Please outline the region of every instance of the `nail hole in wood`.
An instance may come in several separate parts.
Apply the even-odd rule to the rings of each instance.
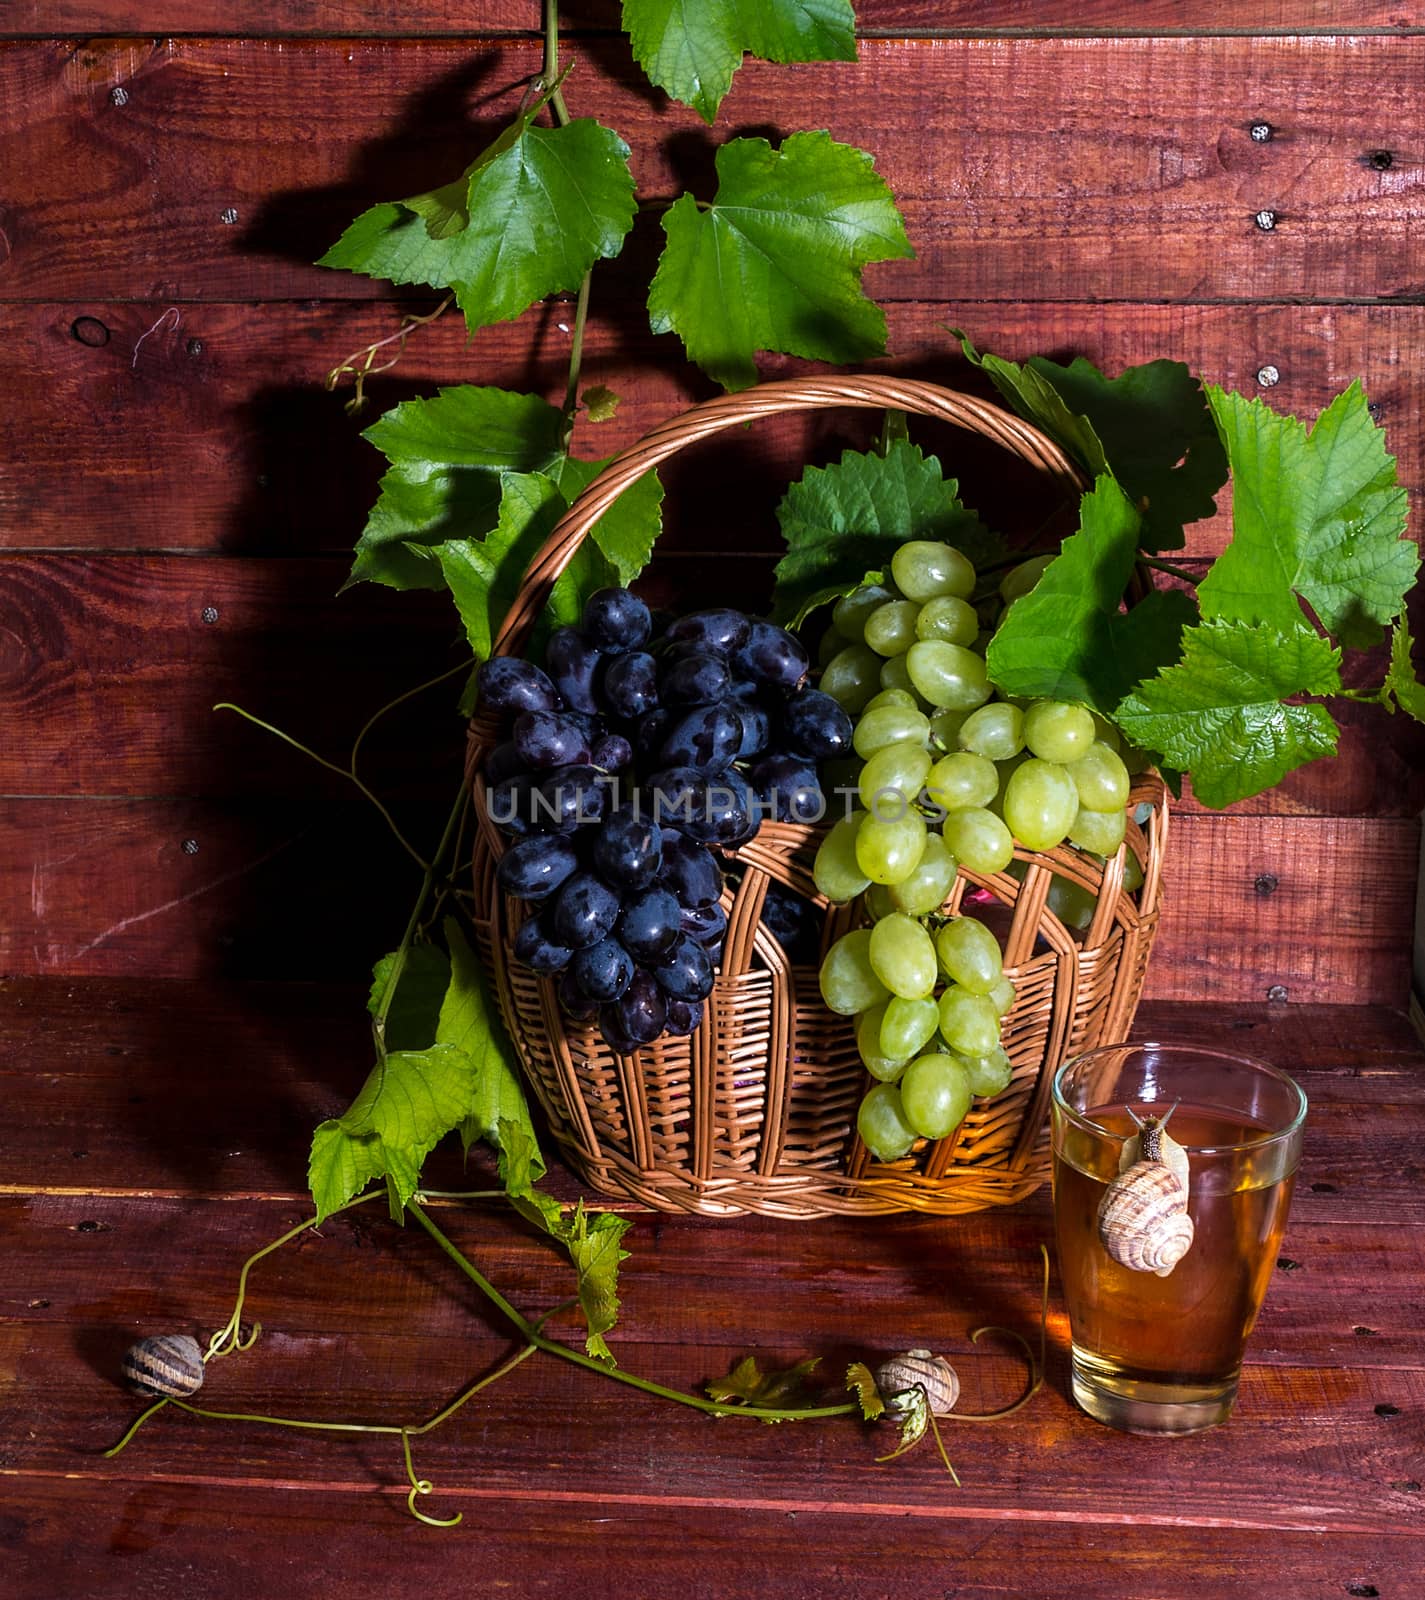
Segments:
[[[1279,1271],[1286,1272],[1290,1272],[1300,1270],[1300,1263],[1293,1258],[1283,1257],[1279,1257],[1276,1264]]]
[[[1270,123],[1263,121],[1257,121],[1250,125],[1249,133],[1253,142],[1262,143],[1268,142],[1273,138],[1274,128]]]
[[[74,339],[89,348],[101,348],[109,343],[111,336],[109,328],[100,320],[91,316],[85,315],[77,318],[71,324],[70,333]]]
[[[1310,1185],[1311,1191],[1317,1193],[1337,1193],[1337,1186],[1328,1182],[1315,1182]]]
[[[1279,884],[1279,880],[1274,874],[1262,873],[1255,878],[1254,885],[1255,891],[1259,896],[1266,897],[1271,895],[1277,888]]]
[[[1393,155],[1389,150],[1379,149],[1370,153],[1367,158],[1368,163],[1374,170],[1381,171],[1389,170],[1393,165]]]
[[[1375,1414],[1383,1418],[1390,1418],[1400,1415],[1399,1407],[1389,1403],[1379,1403],[1374,1408]]]

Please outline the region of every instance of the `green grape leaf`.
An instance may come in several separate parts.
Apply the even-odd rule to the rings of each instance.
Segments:
[[[871,570],[888,567],[898,546],[910,539],[942,540],[958,547],[978,566],[996,560],[1003,553],[1000,543],[958,499],[956,481],[943,479],[939,461],[905,440],[895,440],[884,454],[846,451],[836,465],[809,469],[787,492],[776,511],[788,552],[775,569],[774,618],[795,628],[815,606],[853,591]]]
[[[1182,631],[1182,659],[1141,684],[1120,704],[1113,719],[1140,748],[1161,752],[1176,769],[1190,773],[1195,794],[1206,806],[1219,807],[1267,790],[1298,765],[1335,751],[1337,728],[1325,708],[1316,704],[1284,704],[1285,698],[1305,694],[1328,695],[1339,691],[1339,651],[1300,621],[1289,634],[1265,624],[1214,620]]]
[[[436,945],[424,944],[409,948],[385,1021],[384,1041],[388,1050],[421,1050],[435,1042],[437,1021],[451,976],[450,961]],[[394,952],[378,960],[373,969],[373,981],[368,999],[368,1010],[374,1018],[384,999],[396,958]]]
[[[472,1068],[465,1052],[450,1044],[436,1044],[422,1051],[393,1051],[375,1066],[348,1111],[319,1125],[314,1134],[308,1178],[320,1219],[362,1190],[374,1178],[385,1175],[392,1190],[392,1214],[399,1220],[400,1210],[415,1192],[423,1159],[445,1133],[458,1125],[469,1112],[472,1092]]]
[[[718,190],[712,205],[702,209],[689,193],[680,197],[662,219],[666,241],[648,297],[653,332],[677,332],[692,360],[728,389],[744,388],[757,380],[752,356],[760,348],[846,364],[885,351],[885,314],[861,289],[861,271],[872,262],[914,255],[894,200],[867,152],[834,141],[824,130],[791,134],[776,151],[763,139],[738,138],[717,151]]]
[[[1425,686],[1418,677],[1412,661],[1413,644],[1406,617],[1403,612],[1392,633],[1390,661],[1388,671],[1380,692],[1380,701],[1391,714],[1397,707],[1419,722],[1425,722]]]
[[[540,1225],[548,1232],[552,1219],[557,1219],[562,1209],[556,1200],[535,1190],[534,1185],[544,1176],[546,1166],[526,1110],[517,1120],[499,1119],[491,1140],[499,1152],[499,1176],[506,1192],[515,1203],[523,1202],[535,1206],[540,1214]]]
[[[381,479],[380,494],[356,548],[356,557],[348,584],[369,579],[400,589],[444,586],[441,564],[431,547],[452,539],[480,539],[495,527],[501,505],[504,475],[548,470],[563,458],[561,413],[539,397],[492,388],[462,385],[441,390],[433,397],[402,402],[387,412],[362,435],[386,455],[391,466]]]
[[[855,1362],[848,1367],[846,1377],[846,1387],[855,1394],[864,1420],[874,1421],[884,1414],[886,1408],[873,1374],[865,1363]]]
[[[653,84],[698,112],[710,124],[746,53],[776,62],[856,59],[855,20],[849,0],[700,0],[693,6],[682,0],[623,0],[622,20],[637,61]]]
[[[1102,475],[1080,502],[1080,531],[1067,538],[1033,590],[1009,607],[985,653],[990,677],[1005,695],[1059,699],[1085,703],[1110,715],[1134,684],[1176,659],[1181,630],[1193,621],[1192,603],[1179,591],[1156,591],[1124,615],[1119,608],[1135,559],[1140,517],[1111,475]]]
[[[544,472],[503,474],[497,524],[485,539],[446,539],[433,552],[462,618],[471,647],[478,658],[486,659],[529,565],[572,500],[605,464],[563,457]],[[661,523],[662,485],[652,471],[629,487],[591,530],[555,584],[534,633],[536,646],[552,627],[579,621],[586,598],[599,588],[631,582],[648,560]]]
[[[1083,357],[1063,366],[1038,356],[1022,365],[992,356],[980,356],[961,333],[960,338],[967,358],[984,369],[1018,412],[1050,433],[1096,477],[1109,470],[1141,513],[1140,545],[1151,552],[1183,548],[1185,525],[1215,515],[1215,495],[1228,478],[1226,455],[1202,387],[1184,363],[1160,360],[1129,368],[1111,380]]]
[[[1360,384],[1355,382],[1324,410],[1309,433],[1299,420],[1273,412],[1261,401],[1211,387],[1208,396],[1234,476],[1234,538],[1198,587],[1204,618],[1263,624],[1289,634],[1300,625],[1300,595],[1328,632],[1346,645],[1365,648],[1377,643],[1400,609],[1420,563],[1416,546],[1402,536],[1407,510],[1405,490],[1396,484],[1395,459],[1386,453],[1383,434],[1371,417]]]
[[[754,1357],[748,1356],[743,1358],[725,1378],[706,1384],[705,1390],[709,1397],[720,1404],[786,1409],[805,1392],[807,1379],[819,1364],[819,1357],[807,1358],[786,1369],[774,1370],[766,1374],[761,1372]],[[773,1423],[781,1419],[763,1419]]]
[[[550,1231],[566,1245],[577,1273],[579,1301],[587,1323],[586,1348],[589,1354],[610,1364],[617,1363],[603,1336],[617,1324],[619,1306],[617,1289],[619,1264],[629,1256],[619,1244],[631,1224],[629,1220],[610,1212],[600,1213],[590,1220],[580,1199],[571,1216],[556,1223]]]
[[[375,206],[359,216],[317,263],[403,284],[417,283],[452,289],[470,331],[512,319],[549,294],[576,289],[595,261],[617,255],[632,224],[635,202],[628,147],[618,134],[585,117],[561,127],[539,127],[525,117],[513,124],[453,183],[403,201]]]

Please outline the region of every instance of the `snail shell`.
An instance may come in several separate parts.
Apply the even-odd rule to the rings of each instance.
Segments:
[[[1135,1162],[1110,1185],[1098,1209],[1098,1233],[1107,1252],[1117,1263],[1132,1270],[1151,1272],[1166,1278],[1192,1245],[1194,1225],[1186,1210],[1189,1191],[1173,1168],[1162,1162],[1149,1160]]]
[[[898,1414],[908,1409],[911,1397],[917,1388],[923,1389],[931,1413],[938,1416],[951,1414],[959,1396],[961,1382],[949,1362],[925,1349],[915,1349],[890,1358],[875,1371],[875,1382],[889,1413]]]
[[[181,1398],[196,1392],[204,1382],[204,1365],[200,1346],[192,1336],[170,1334],[143,1339],[130,1348],[122,1361],[122,1374],[133,1392],[147,1396]]]

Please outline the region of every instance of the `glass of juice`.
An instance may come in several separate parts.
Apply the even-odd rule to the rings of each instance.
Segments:
[[[1052,1108],[1053,1180],[1058,1256],[1072,1335],[1072,1397],[1087,1413],[1112,1426],[1133,1432],[1186,1433],[1225,1421],[1235,1400],[1244,1349],[1278,1254],[1299,1158],[1307,1099],[1289,1076],[1259,1059],[1189,1045],[1133,1043],[1096,1049],[1066,1061],[1054,1076]]]

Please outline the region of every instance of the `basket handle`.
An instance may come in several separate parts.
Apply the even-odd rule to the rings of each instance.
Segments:
[[[573,502],[529,565],[519,591],[492,647],[492,655],[521,652],[556,581],[596,522],[631,484],[682,448],[728,428],[787,411],[841,407],[895,409],[944,420],[996,442],[1038,470],[1044,471],[1076,496],[1088,486],[1084,476],[1057,444],[1032,424],[999,407],[925,381],[887,376],[828,376],[774,381],[700,403],[660,424],[613,459]]]

